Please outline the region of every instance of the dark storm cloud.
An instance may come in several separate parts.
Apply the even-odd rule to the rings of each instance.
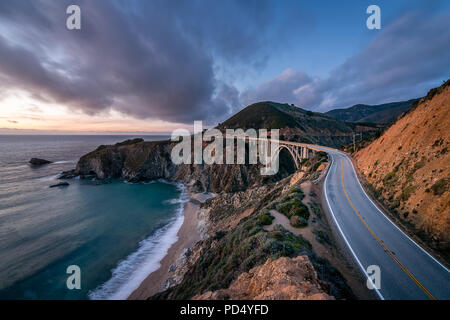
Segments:
[[[268,1],[257,0],[237,1],[168,1],[164,0],[140,1],[30,1],[0,1],[0,63],[0,91],[18,87],[42,101],[59,103],[92,114],[102,111],[113,109],[138,118],[151,118],[177,122],[189,122],[196,119],[210,120],[221,119],[236,108],[238,95],[237,90],[231,85],[224,83],[215,76],[216,58],[226,63],[261,64],[267,58],[262,46],[276,37],[282,38],[291,26],[285,23],[279,28],[268,28],[268,22],[276,18],[271,12]],[[70,31],[65,28],[66,9],[69,4],[79,4],[82,11],[82,31]]]
[[[450,14],[440,14],[432,16],[425,13],[407,13],[384,29],[360,52],[332,71],[327,78],[319,79],[310,77],[302,71],[287,70],[279,76],[257,87],[242,94],[242,99],[246,103],[262,100],[272,100],[295,103],[296,105],[322,111],[335,107],[345,107],[358,103],[380,103],[397,100],[414,98],[424,94],[433,86],[440,85],[440,81],[448,79],[450,75]]]

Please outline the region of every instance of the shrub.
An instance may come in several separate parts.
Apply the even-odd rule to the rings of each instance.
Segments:
[[[301,201],[304,197],[304,194],[302,190],[299,188],[294,188],[290,190],[289,189],[288,195],[297,196]]]
[[[116,146],[122,146],[134,144],[139,143],[144,141],[145,140],[141,138],[138,138],[134,139],[129,139],[122,142],[119,142],[114,145]]]
[[[214,239],[215,238],[217,240],[219,240],[223,238],[227,233],[228,232],[223,231],[220,231],[216,232]]]
[[[320,219],[322,215],[321,209],[319,205],[317,203],[313,202],[312,203],[311,201],[310,206],[314,214]]]
[[[391,205],[393,209],[394,208],[395,209],[399,207],[400,206],[400,202],[399,199],[394,199],[396,200],[393,200]]]
[[[273,238],[277,240],[281,240],[283,239],[283,235],[281,231],[275,230],[270,232],[269,233],[269,237]]]
[[[384,177],[383,182],[385,184],[392,184],[396,182],[397,181],[397,177],[396,175],[397,171],[395,170],[393,170]]]
[[[277,209],[279,212],[289,217],[289,219],[292,214],[291,212],[293,208],[296,208],[300,206],[300,199],[296,198],[294,198],[278,206]]]
[[[319,243],[324,244],[331,244],[331,241],[328,235],[328,234],[321,230],[317,230],[312,232],[316,235],[316,239],[317,239]]]
[[[321,159],[325,159],[325,161],[328,157],[327,153],[323,151],[318,151],[317,153],[316,151],[316,155]]]
[[[270,213],[265,213],[265,214],[258,216],[258,219],[261,224],[266,225],[271,225],[274,218]]]
[[[413,192],[414,192],[415,188],[416,187],[409,185],[411,186],[408,186],[402,191],[401,198],[403,201],[407,201]]]
[[[300,206],[294,210],[293,215],[302,217],[303,218],[307,220],[309,218],[310,214],[308,208],[308,207],[303,204],[300,205],[302,206]]]
[[[414,165],[413,170],[414,172],[421,168],[425,165],[425,158],[422,158],[421,160]]]
[[[433,184],[431,188],[433,191],[435,195],[441,195],[447,190],[448,186],[448,179],[443,178],[443,179],[438,180],[435,184]]]
[[[299,216],[295,215],[290,218],[290,224],[294,227],[298,228],[307,226],[308,224],[307,220]]]

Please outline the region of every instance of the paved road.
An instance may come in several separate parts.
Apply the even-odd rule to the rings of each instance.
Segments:
[[[408,237],[389,220],[376,206],[365,193],[360,184],[350,159],[343,153],[336,150],[322,147],[313,146],[327,152],[333,159],[324,183],[324,191],[328,205],[334,220],[341,234],[364,273],[369,265],[376,265],[380,267],[381,275],[381,287],[377,292],[381,299],[450,299],[450,272]]]
[[[324,192],[329,209],[336,225],[343,238],[360,267],[365,274],[372,274],[372,271],[366,272],[369,266],[378,266],[381,274],[381,285],[379,289],[375,289],[380,299],[440,299],[450,300],[450,271],[435,259],[406,235],[382,213],[366,194],[359,181],[350,159],[345,153],[327,147],[287,141],[269,139],[282,144],[324,151],[330,155],[332,162],[327,174],[324,184]],[[267,140],[258,138],[250,138],[250,140]]]

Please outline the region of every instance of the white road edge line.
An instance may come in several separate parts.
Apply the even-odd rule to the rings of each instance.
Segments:
[[[366,193],[361,184],[359,180],[352,162],[346,154],[342,154],[349,160],[355,176],[361,189],[363,193],[372,204],[382,215],[408,239],[419,248],[427,255],[442,267],[445,271],[450,272],[450,270],[447,268],[442,264],[435,258],[418,244],[413,240],[406,234],[390,219],[384,214],[382,210],[378,208],[378,207]]]
[[[326,187],[327,183],[328,176],[331,170],[331,168],[334,163],[331,154],[330,157],[332,161],[328,169],[328,170],[324,183],[323,188],[327,204],[330,211],[333,219],[341,235],[351,252],[361,269],[368,279],[370,278],[351,246],[343,232],[335,216],[328,199]],[[385,300],[385,299],[378,289],[374,287],[375,290],[381,300]]]

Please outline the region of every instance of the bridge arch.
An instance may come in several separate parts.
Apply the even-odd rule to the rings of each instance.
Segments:
[[[298,154],[298,149],[297,147],[289,146],[284,144],[280,144],[277,150],[271,158],[271,161],[273,161],[277,159],[282,149],[284,149],[288,150],[288,151],[292,157],[295,165],[296,170],[298,170],[300,165],[301,157],[299,153]]]

